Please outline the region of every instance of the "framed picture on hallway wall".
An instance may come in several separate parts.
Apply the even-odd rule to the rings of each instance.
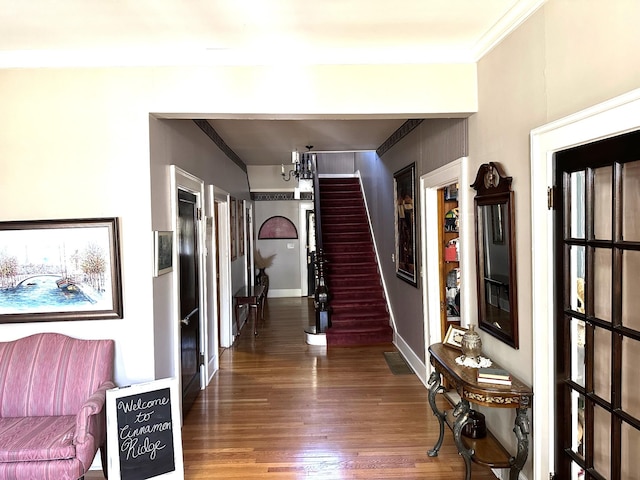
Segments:
[[[395,253],[396,275],[403,280],[417,288],[416,261],[416,236],[415,199],[416,195],[415,182],[415,162],[394,173],[395,219]]]
[[[232,262],[237,258],[237,240],[236,236],[237,226],[237,205],[235,197],[230,197],[229,210],[230,208],[230,253]]]
[[[237,221],[238,233],[239,255],[242,256],[245,254],[245,235],[244,212],[244,201],[239,199],[237,201],[237,208],[238,216]]]
[[[117,218],[98,218],[94,219],[46,220],[0,222],[0,323],[110,319],[123,318],[123,310],[119,239],[119,223]]]

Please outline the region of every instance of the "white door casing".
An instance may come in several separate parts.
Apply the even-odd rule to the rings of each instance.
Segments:
[[[220,303],[220,327],[219,338],[220,346],[226,348],[230,347],[233,343],[234,338],[233,333],[233,293],[231,289],[232,282],[231,278],[230,237],[230,216],[229,212],[230,194],[212,185],[214,202],[218,202],[218,225],[217,240],[219,248],[219,264],[220,298],[218,299]]]
[[[421,233],[422,278],[423,292],[425,346],[441,341],[440,284],[439,250],[437,230],[443,226],[438,225],[438,190],[454,183],[459,183],[458,204],[460,208],[459,229],[461,281],[461,321],[463,325],[468,324],[468,312],[473,311],[475,282],[471,281],[470,267],[475,270],[474,261],[475,244],[473,234],[473,206],[470,193],[470,176],[468,170],[468,157],[462,157],[420,177]],[[428,379],[432,369],[429,359],[425,357],[426,373],[424,378]]]
[[[192,193],[197,197],[196,207],[202,209],[204,196],[204,181],[172,164],[170,168],[172,204],[172,210],[171,214],[174,236],[178,233],[178,189],[183,189]],[[198,257],[199,283],[199,300],[201,307],[199,311],[198,319],[200,326],[200,351],[208,359],[206,336],[207,338],[207,304],[205,258],[204,248],[200,248]],[[180,330],[180,309],[179,288],[173,290],[173,304],[175,305],[174,318],[172,322],[173,352],[173,367],[179,380],[179,390],[182,391],[181,379]],[[202,217],[196,222],[197,230],[197,241],[198,245],[204,245],[204,236],[205,228]],[[202,389],[206,386],[207,372],[206,367],[200,369],[200,388]],[[172,272],[174,285],[179,285],[179,268],[174,268]],[[178,239],[174,237],[174,250]]]
[[[554,165],[554,153],[564,149],[625,133],[640,128],[640,88],[628,93],[540,127],[531,131],[531,188],[532,254],[532,327],[534,336],[543,340],[533,344],[533,389],[535,393],[533,411],[533,460],[534,478],[549,478],[549,473],[555,471],[554,456],[555,445],[554,430],[555,417],[554,396],[555,363],[554,348],[554,295],[553,228],[554,214],[547,207],[547,188],[553,185]]]

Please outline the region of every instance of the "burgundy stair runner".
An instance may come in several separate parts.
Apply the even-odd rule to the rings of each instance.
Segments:
[[[331,320],[332,326],[326,330],[327,345],[339,346],[390,343],[393,337],[389,314],[375,254],[360,184],[358,178],[320,178],[320,200],[323,246],[325,257],[328,262],[326,268],[326,279],[330,294]]]

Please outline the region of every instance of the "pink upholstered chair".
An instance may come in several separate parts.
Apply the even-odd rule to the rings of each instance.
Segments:
[[[106,390],[113,388],[114,342],[110,340],[81,340],[54,333],[41,333],[10,342],[0,342],[0,480],[74,480],[83,476],[90,467],[98,449],[101,449],[104,470],[106,476],[106,439],[105,404]]]

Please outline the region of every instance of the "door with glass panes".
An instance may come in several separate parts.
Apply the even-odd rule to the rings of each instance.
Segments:
[[[640,479],[637,457],[640,453],[640,384],[638,370],[640,363],[640,130],[556,153],[555,160],[556,209],[555,240],[556,275],[556,459],[556,479],[596,480]]]

